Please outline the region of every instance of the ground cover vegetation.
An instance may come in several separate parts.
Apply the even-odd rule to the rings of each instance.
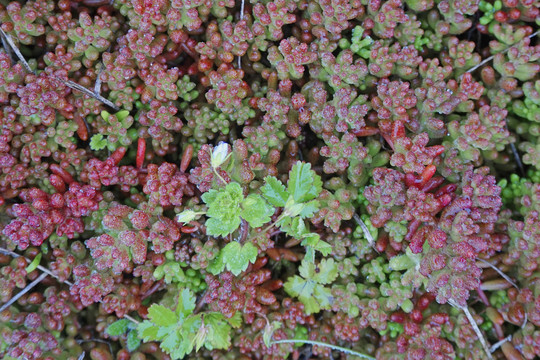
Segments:
[[[539,0],[59,0],[0,1],[0,357],[4,359],[240,359],[378,359],[382,360],[459,359],[533,359],[540,354],[540,50],[538,40]]]

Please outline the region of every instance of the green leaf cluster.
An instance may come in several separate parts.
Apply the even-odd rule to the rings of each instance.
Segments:
[[[96,134],[91,137],[90,142],[90,148],[95,151],[101,150],[106,148],[108,143],[106,138],[101,134]]]
[[[161,341],[160,347],[174,359],[180,359],[193,351],[197,351],[204,346],[207,350],[220,349],[227,349],[231,344],[230,332],[231,325],[238,326],[240,322],[227,320],[223,314],[216,312],[193,313],[196,305],[195,297],[189,289],[183,289],[180,293],[178,304],[175,311],[159,304],[155,304],[148,308],[148,319],[140,323],[137,328],[141,337],[145,342],[152,341]]]
[[[133,118],[129,116],[129,111],[125,110],[121,110],[113,115],[106,111],[102,111],[100,115],[103,120],[105,128],[108,129],[105,133],[99,133],[92,136],[90,140],[90,148],[95,151],[106,149],[110,151],[114,151],[120,146],[129,146],[132,142],[138,138],[136,129],[132,128],[133,122]],[[93,126],[97,126],[95,123]]]
[[[273,176],[267,176],[265,179],[265,184],[261,189],[264,198],[271,204],[277,207],[283,207],[284,211],[276,223],[277,226],[288,235],[303,240],[301,244],[307,247],[307,258],[314,260],[314,252],[319,251],[325,256],[331,253],[331,246],[327,243],[321,240],[318,234],[310,232],[305,223],[304,219],[311,217],[319,210],[319,203],[317,199],[322,189],[322,182],[320,177],[312,170],[310,164],[298,161],[292,168],[289,174],[289,178],[286,188],[283,183]]]
[[[140,346],[141,340],[138,335],[137,325],[133,322],[127,319],[119,319],[108,326],[105,332],[111,336],[119,336],[123,335],[127,333],[126,344],[128,352],[133,352]]]
[[[288,279],[284,286],[285,291],[290,295],[297,297],[304,304],[306,314],[318,313],[322,309],[330,309],[333,299],[330,289],[324,286],[333,282],[338,277],[338,269],[337,265],[333,259],[324,259],[317,265],[310,261],[303,260],[299,268],[300,276],[296,275]]]
[[[236,182],[228,183],[225,188],[218,190],[213,189],[202,195],[202,199],[208,205],[208,210],[206,214],[209,218],[205,224],[207,228],[207,234],[213,236],[225,236],[235,231],[240,225],[242,219],[246,220],[251,227],[256,228],[270,221],[270,216],[274,213],[274,209],[259,195],[253,193],[244,198],[242,187]]]
[[[233,241],[225,246],[220,252],[218,256],[210,265],[208,269],[212,274],[217,275],[226,269],[231,272],[236,276],[247,269],[249,263],[253,263],[257,260],[258,251],[254,244],[248,242],[242,246],[239,242]]]

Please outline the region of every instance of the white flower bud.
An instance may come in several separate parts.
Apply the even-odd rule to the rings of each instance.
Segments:
[[[228,153],[229,149],[229,145],[228,144],[224,142],[220,142],[213,150],[211,157],[211,166],[215,169],[216,169],[224,163],[228,158],[231,154],[232,153]]]

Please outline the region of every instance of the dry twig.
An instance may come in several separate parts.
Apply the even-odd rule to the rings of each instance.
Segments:
[[[504,53],[508,51],[512,46],[510,46],[504,50],[485,59],[481,62],[470,69],[466,71],[466,73],[470,73],[474,71],[485,64],[491,61],[495,56],[495,55]],[[539,34],[540,32],[540,31],[536,31],[536,32],[528,36],[528,38],[532,38]]]
[[[1,253],[17,258],[23,256],[21,257],[25,258],[30,264],[31,260],[24,256],[18,254],[12,251],[2,248],[0,248],[0,253]],[[43,272],[42,276],[45,275],[49,275],[55,278],[59,281],[60,281],[58,277],[58,276],[53,273],[48,269],[38,264],[37,268]],[[126,314],[123,317],[139,325],[139,321],[130,316]],[[73,286],[73,283],[67,280],[61,281],[61,283],[63,283],[69,286]],[[23,295],[22,293],[21,296]]]
[[[98,77],[94,88],[94,92],[70,80],[66,80],[56,77],[52,77],[61,82],[72,89],[82,92],[87,95],[94,98],[115,110],[119,112],[120,108],[110,101],[99,94],[99,90],[101,86],[101,82]],[[2,40],[5,46],[6,41],[10,48],[16,55],[28,72],[36,74],[30,67],[28,63],[11,38],[10,35],[5,33],[0,26],[0,33]]]
[[[0,313],[6,309],[19,299],[21,297],[29,291],[40,282],[49,274],[45,273],[42,273],[41,275],[29,284],[22,290],[14,296],[0,308]]]
[[[481,331],[469,310],[467,306],[461,306],[451,298],[448,302],[451,306],[455,307],[463,311],[477,336],[479,340],[483,347],[488,359],[492,360],[493,358],[491,354],[490,347],[487,341],[484,337]]]
[[[362,229],[364,235],[368,241],[368,244],[378,253],[377,249],[375,247],[375,241],[369,230],[365,224],[359,216],[355,213],[354,212],[353,218]]]
[[[25,59],[11,38],[9,34],[6,34],[0,26],[0,35],[1,33],[3,39],[8,43],[11,49],[16,55],[23,65],[29,72],[34,73]]]

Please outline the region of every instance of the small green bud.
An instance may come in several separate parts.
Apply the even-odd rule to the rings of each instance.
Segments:
[[[401,305],[401,309],[406,313],[410,313],[413,310],[414,306],[411,300],[410,299],[406,299]]]

